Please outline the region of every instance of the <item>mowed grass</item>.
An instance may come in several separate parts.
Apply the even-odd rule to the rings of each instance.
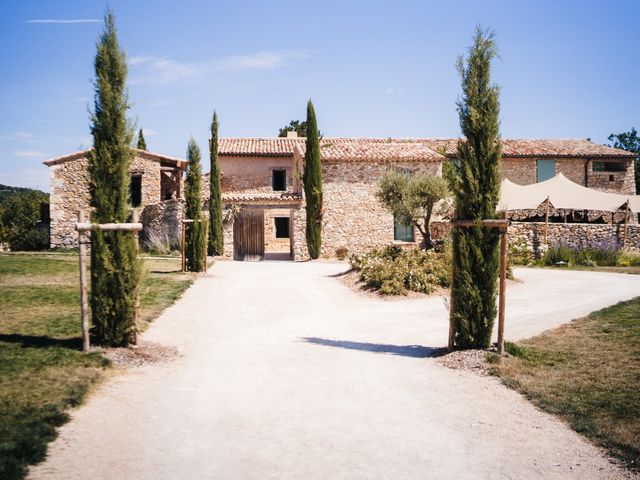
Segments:
[[[494,363],[493,370],[506,385],[520,391],[542,409],[562,417],[577,431],[589,437],[634,470],[640,470],[640,297],[602,310],[536,337],[514,344],[506,344],[506,350],[513,356],[501,358],[490,354],[488,360]]]
[[[67,410],[81,402],[89,390],[104,377],[109,364],[100,353],[82,354],[81,347],[78,266],[78,255],[25,255],[0,254],[0,479],[7,480],[23,478],[28,464],[36,463],[44,458],[48,442],[56,437],[56,428],[68,420]],[[179,273],[180,260],[151,259],[143,262],[145,272],[141,293],[141,316],[145,325],[181,296],[192,282],[192,276]]]

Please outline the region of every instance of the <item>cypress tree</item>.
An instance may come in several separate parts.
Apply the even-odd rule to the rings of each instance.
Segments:
[[[452,184],[455,197],[456,215],[458,219],[475,220],[496,218],[496,206],[499,198],[501,177],[500,170],[501,148],[499,128],[499,88],[491,83],[491,62],[496,55],[495,34],[478,27],[466,63],[462,57],[458,61],[463,94],[457,105],[462,133],[465,138],[458,143],[457,160],[454,164],[455,172]],[[454,329],[454,340],[457,346],[464,348],[485,348],[490,345],[493,326],[496,314],[497,279],[499,271],[499,230],[473,226],[473,228],[455,228],[453,234],[453,271],[451,299],[451,318]]]
[[[124,52],[119,48],[113,13],[107,9],[105,16],[105,27],[97,43],[97,52],[94,63],[96,78],[94,84],[95,96],[91,130],[93,137],[94,148],[89,156],[90,203],[93,208],[92,221],[96,223],[127,222],[128,217],[129,176],[128,171],[131,160],[130,145],[134,134],[125,113],[129,107],[126,89],[127,66]],[[131,232],[107,232],[93,231],[91,235],[91,305],[94,337],[98,343],[110,346],[127,346],[135,329],[135,304],[138,292],[138,284],[140,275],[134,238]]]
[[[208,254],[212,256],[223,254],[224,246],[222,216],[222,207],[220,177],[220,170],[218,154],[218,121],[217,114],[214,110],[211,126],[210,159],[210,190],[209,213],[209,225]]]
[[[206,240],[207,228],[205,219],[202,213],[202,186],[201,155],[200,150],[192,137],[188,144],[187,154],[188,166],[185,184],[185,213],[186,217],[195,221],[186,225],[186,246],[185,244],[187,270],[194,272],[200,272],[204,270],[205,264],[205,257],[207,245]]]
[[[320,151],[319,135],[314,108],[310,99],[307,105],[306,146],[305,161],[303,179],[306,202],[306,234],[307,246],[309,254],[312,259],[316,259],[320,256],[321,250],[321,231],[323,196],[323,184]]]
[[[147,150],[147,147],[145,139],[143,135],[143,130],[141,127],[139,130],[137,144],[137,149],[142,150]]]

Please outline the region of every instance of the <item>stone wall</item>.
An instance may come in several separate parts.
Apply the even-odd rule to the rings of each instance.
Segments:
[[[50,205],[51,218],[50,229],[50,239],[51,247],[67,248],[77,246],[77,233],[74,229],[79,210],[83,211],[87,221],[90,217],[91,210],[89,206],[90,200],[89,186],[88,159],[84,156],[79,155],[68,160],[50,165],[50,182],[51,186]],[[143,152],[133,158],[129,171],[130,175],[141,175],[141,204],[139,208],[143,209],[148,205],[157,204],[161,199],[161,165],[159,161],[144,156]],[[181,182],[180,177],[176,180]]]
[[[571,224],[557,223],[549,223],[548,228],[548,245],[553,247],[558,246],[567,246],[574,249],[595,248],[621,248],[640,251],[640,225],[627,225],[625,238],[625,228],[623,224],[593,224],[575,223]],[[545,241],[545,222],[512,222],[509,228],[509,243],[524,242],[535,257],[540,257]],[[434,238],[443,239],[449,234],[451,227],[449,222],[433,222],[431,231]]]
[[[618,172],[599,172],[593,170],[593,163],[605,160],[600,158],[555,158],[556,174],[561,173],[570,180],[581,185],[604,191],[631,195],[635,195],[635,176],[634,163],[631,159],[624,161],[626,167],[624,171]],[[513,182],[522,185],[537,183],[537,158],[518,158],[502,157],[502,177],[507,178]]]
[[[165,246],[170,249],[176,249],[180,248],[181,242],[181,219],[183,218],[184,206],[184,200],[170,200],[143,207],[140,217],[140,221],[143,225],[142,239],[143,245],[147,248],[162,250],[161,246]]]
[[[390,162],[367,162],[323,163],[324,189],[322,252],[324,256],[334,257],[338,248],[346,248],[351,252],[360,252],[394,243],[394,220],[392,214],[376,198],[377,185],[382,174],[391,167],[405,169],[437,175],[441,174],[441,162]],[[414,236],[417,242],[421,241],[420,234],[416,231]]]
[[[286,169],[287,191],[293,191],[296,184],[296,177],[293,167],[293,160],[291,156],[276,157],[254,156],[228,156],[224,155],[219,157],[221,174],[221,187],[222,193],[232,192],[237,193],[268,193],[273,192],[272,185],[272,170]]]

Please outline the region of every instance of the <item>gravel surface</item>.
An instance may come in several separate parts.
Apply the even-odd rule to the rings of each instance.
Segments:
[[[102,350],[104,356],[108,358],[116,367],[123,368],[133,368],[152,363],[167,361],[177,358],[180,354],[177,348],[169,346],[165,346],[157,343],[145,341],[139,341],[138,345],[131,346],[128,348],[111,348]]]
[[[447,311],[441,297],[390,302],[355,294],[335,276],[349,267],[342,263],[220,262],[190,288],[183,298],[152,324],[142,340],[176,348],[182,355],[172,361],[146,364],[123,373],[104,383],[61,429],[46,461],[30,471],[30,479],[307,479],[615,479],[632,477],[606,459],[602,452],[557,419],[541,411],[494,378],[444,367],[437,356],[447,342]],[[600,308],[640,294],[640,276],[585,272],[520,269],[515,273],[524,283],[511,285],[508,292],[506,338],[510,340],[531,336]]]

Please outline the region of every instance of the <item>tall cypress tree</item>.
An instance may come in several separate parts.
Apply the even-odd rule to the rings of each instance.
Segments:
[[[217,255],[222,255],[224,250],[224,246],[222,216],[222,207],[220,177],[220,168],[218,154],[218,121],[217,114],[214,110],[211,126],[210,159],[210,190],[209,213],[209,225],[208,254],[212,256]]]
[[[97,43],[97,52],[94,63],[96,78],[94,83],[95,97],[91,131],[93,136],[94,148],[89,157],[90,203],[93,208],[92,219],[94,223],[126,222],[128,215],[129,176],[128,171],[131,160],[130,146],[134,133],[126,117],[126,112],[129,107],[126,89],[127,66],[124,52],[119,48],[113,13],[108,9],[105,15],[105,27]],[[134,237],[131,232],[107,232],[93,231],[91,235],[91,305],[94,335],[97,342],[108,346],[127,346],[135,330],[135,305],[140,274]]]
[[[202,214],[202,184],[201,155],[200,150],[192,137],[188,144],[187,155],[188,167],[185,184],[185,214],[188,219],[192,219],[195,221],[186,225],[186,246],[185,244],[187,270],[194,272],[200,272],[204,270],[205,266],[205,257],[207,246],[206,237],[207,231],[206,220]]]
[[[143,130],[141,127],[139,130],[137,144],[137,148],[140,150],[147,150],[147,147],[145,139],[143,135]]]
[[[309,100],[307,105],[306,146],[305,161],[303,179],[306,202],[306,234],[307,246],[309,254],[312,259],[316,259],[320,256],[321,250],[322,204],[323,206],[323,185],[319,138],[316,117],[312,102]]]
[[[496,218],[496,206],[499,200],[501,176],[500,172],[501,146],[499,128],[499,88],[491,83],[491,62],[496,55],[495,34],[478,27],[466,61],[461,57],[458,62],[463,94],[457,105],[462,133],[465,138],[458,143],[453,186],[457,219],[476,220]],[[499,231],[494,229],[475,227],[453,229],[453,267],[451,311],[455,344],[463,348],[485,348],[489,346],[496,313],[496,295],[499,266]]]

